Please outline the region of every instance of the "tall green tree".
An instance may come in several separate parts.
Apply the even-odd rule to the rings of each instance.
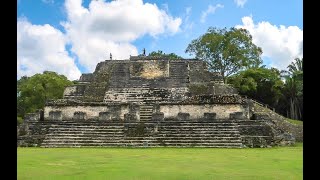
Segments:
[[[262,50],[261,48],[256,46],[252,41],[252,37],[249,32],[245,29],[238,29],[233,27],[229,29],[226,28],[220,29],[214,27],[210,27],[206,33],[198,38],[191,41],[187,48],[185,52],[191,54],[189,55],[195,54],[195,57],[204,60],[208,63],[209,70],[220,72],[223,77],[225,84],[227,77],[239,71],[247,68],[258,67],[262,62],[261,58]]]
[[[182,59],[182,57],[175,54],[176,53],[165,54],[163,51],[159,50],[157,52],[155,51],[150,52],[148,56],[162,56],[167,57],[167,58],[172,60],[177,59]]]
[[[63,97],[63,93],[66,86],[74,84],[63,75],[60,75],[55,72],[46,71],[41,74],[36,74],[30,77],[25,76],[21,78],[17,81],[17,117],[23,117],[27,113],[33,112],[38,109],[42,109],[44,107],[46,100],[53,99],[58,99]]]
[[[289,107],[287,110],[287,116],[292,119],[298,119],[303,120],[303,58],[295,58],[295,60],[289,65],[287,66],[288,70],[284,71],[283,72],[285,80],[285,87],[283,92],[285,97],[285,99],[284,99]]]
[[[233,75],[228,78],[229,83],[233,85],[234,87],[238,89],[240,94],[245,95],[249,97],[269,105],[273,107],[277,107],[279,101],[282,96],[282,91],[284,84],[281,78],[279,69],[273,68],[268,69],[264,67],[260,67],[258,68],[252,68],[245,70]]]

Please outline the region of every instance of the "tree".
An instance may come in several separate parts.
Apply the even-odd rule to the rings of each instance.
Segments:
[[[284,99],[289,107],[287,110],[287,116],[292,119],[299,119],[303,120],[303,59],[295,58],[295,59],[287,68],[289,69],[286,71],[281,71],[284,73],[285,83],[284,93],[285,99]]]
[[[151,54],[150,52],[148,56],[160,56],[169,57],[167,58],[173,60],[176,59],[183,59],[182,57],[177,55],[174,53],[166,54],[164,53],[160,50],[156,51],[158,52],[154,51],[151,52]]]
[[[247,68],[258,67],[262,62],[260,55],[262,54],[262,49],[254,44],[252,42],[252,37],[249,32],[245,29],[230,28],[228,31],[226,28],[221,29],[210,27],[206,33],[198,38],[191,41],[187,48],[185,52],[191,54],[189,55],[195,54],[196,58],[202,59],[206,61],[208,65],[209,70],[220,72],[223,77],[224,82],[226,83],[226,78],[231,75],[239,71]]]
[[[67,79],[64,75],[60,75],[54,72],[46,71],[41,74],[36,74],[30,77],[23,77],[17,81],[17,117],[24,117],[25,114],[33,112],[38,109],[42,109],[44,107],[46,100],[51,99],[58,99],[63,97],[63,93],[66,86],[72,85],[72,82]]]
[[[268,69],[264,67],[260,67],[258,68],[252,68],[245,70],[233,75],[228,78],[229,83],[239,90],[239,93],[260,101],[273,107],[277,107],[279,101],[282,96],[282,91],[284,84],[281,78],[279,69],[273,68]]]

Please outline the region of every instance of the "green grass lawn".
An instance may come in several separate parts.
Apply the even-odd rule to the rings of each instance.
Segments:
[[[295,120],[287,118],[286,119],[286,120],[293,124],[299,125],[303,125],[303,121],[299,120]]]
[[[99,179],[140,180],[166,180],[173,179],[177,180],[192,179],[202,180],[209,179],[242,179],[246,180],[251,179],[260,179],[299,180],[303,179],[303,148],[302,143],[292,147],[283,147],[248,149],[227,149],[205,148],[126,148],[17,148],[18,168],[18,179],[76,179],[91,179],[95,180]]]

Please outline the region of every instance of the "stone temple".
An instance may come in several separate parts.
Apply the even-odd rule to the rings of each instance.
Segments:
[[[258,102],[238,95],[236,90],[223,82],[222,76],[218,73],[208,71],[205,62],[197,59],[180,59],[174,60],[163,57],[140,56],[132,56],[127,60],[108,60],[98,63],[94,72],[82,75],[75,85],[65,88],[63,99],[47,101],[44,110],[28,114],[24,122],[18,129],[17,144],[20,146],[61,147],[159,147],[224,147],[231,148],[254,147],[267,147],[282,144],[291,144],[296,141],[302,141],[302,127],[291,124],[282,117]]]

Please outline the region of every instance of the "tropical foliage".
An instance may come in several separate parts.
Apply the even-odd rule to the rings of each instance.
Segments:
[[[194,54],[196,58],[204,60],[208,63],[208,68],[213,71],[220,72],[225,82],[227,77],[237,72],[248,68],[259,67],[262,62],[260,55],[262,54],[262,49],[256,46],[252,41],[252,37],[249,32],[245,29],[238,29],[233,27],[229,29],[226,28],[220,29],[214,27],[210,27],[206,33],[198,38],[191,41],[186,50],[190,55]]]
[[[33,112],[44,107],[46,100],[51,99],[55,99],[62,98],[65,87],[73,83],[67,79],[64,75],[60,75],[55,72],[46,71],[41,74],[36,74],[30,77],[24,76],[17,81],[17,117],[23,117],[27,113]]]

